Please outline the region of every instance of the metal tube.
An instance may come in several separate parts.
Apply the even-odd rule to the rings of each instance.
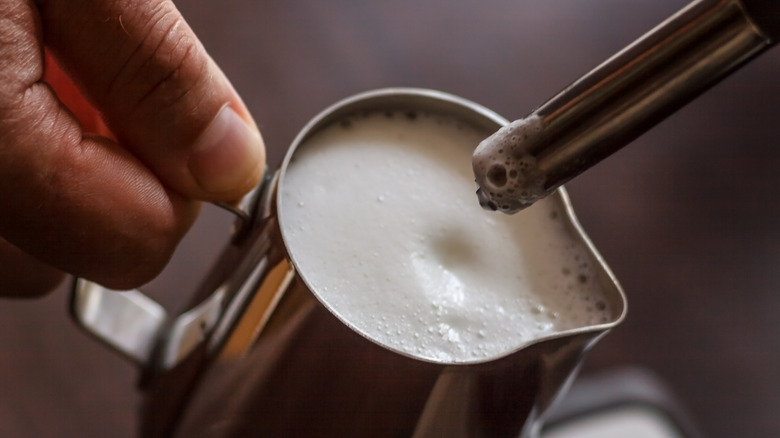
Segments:
[[[618,150],[771,46],[774,42],[771,35],[759,28],[739,0],[706,0],[692,3],[575,82],[540,107],[524,120],[534,122],[534,129],[526,129],[524,136],[500,131],[480,145],[475,152],[474,165],[482,206],[511,214],[531,204]],[[507,148],[506,136],[511,134],[516,138]],[[507,184],[508,175],[518,176],[514,184]],[[768,18],[780,22],[780,16]]]

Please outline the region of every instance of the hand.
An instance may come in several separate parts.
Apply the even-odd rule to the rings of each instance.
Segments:
[[[265,154],[261,136],[242,101],[169,0],[0,0],[0,213],[0,295],[31,296],[53,289],[66,271],[116,289],[136,288],[159,273],[198,214],[201,201],[235,202],[258,183],[264,168]],[[51,53],[67,77],[44,54],[44,47]]]

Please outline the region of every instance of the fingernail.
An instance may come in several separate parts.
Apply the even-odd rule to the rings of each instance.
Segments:
[[[249,190],[260,177],[261,168],[260,163],[264,154],[264,148],[263,141],[258,131],[250,127],[230,106],[226,104],[219,112],[212,122],[196,141],[188,162],[189,169],[195,179],[202,189],[213,194],[230,193]]]

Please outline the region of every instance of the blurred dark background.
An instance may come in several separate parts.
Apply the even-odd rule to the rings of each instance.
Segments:
[[[777,195],[780,185],[780,50],[775,48],[605,162],[567,185],[582,224],[625,288],[629,302],[629,317],[593,350],[582,373],[586,375],[636,364],[654,371],[666,381],[709,437],[780,437],[780,269],[780,208]],[[177,6],[244,98],[262,130],[268,147],[270,168],[276,168],[293,137],[309,118],[335,101],[360,91],[389,86],[412,86],[439,89],[476,101],[511,119],[525,115],[563,87],[685,5],[684,0],[512,0],[286,1],[180,0]],[[67,284],[58,293],[39,301],[0,301],[0,437],[136,437],[137,375],[135,368],[78,330],[67,315]],[[225,233],[221,214],[210,209],[153,290],[172,310],[180,309]]]

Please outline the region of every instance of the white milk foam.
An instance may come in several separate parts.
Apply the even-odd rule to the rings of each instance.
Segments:
[[[597,264],[583,244],[574,239],[564,223],[564,214],[551,199],[542,200],[520,214],[508,216],[482,210],[475,200],[470,154],[485,135],[441,116],[400,112],[359,115],[324,129],[298,148],[281,184],[280,219],[288,248],[305,280],[326,305],[357,331],[385,346],[419,358],[442,362],[475,362],[506,354],[533,340],[560,331],[607,322],[612,313],[594,276]]]

